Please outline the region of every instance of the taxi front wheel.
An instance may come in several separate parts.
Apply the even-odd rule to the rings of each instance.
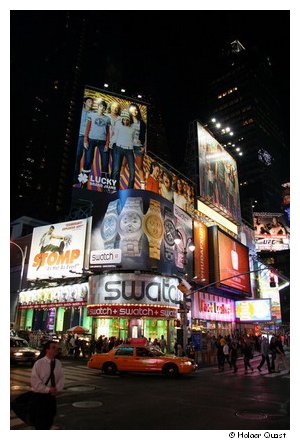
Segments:
[[[177,366],[174,364],[166,364],[163,368],[163,370],[162,371],[165,376],[170,377],[175,377],[179,375],[179,371]]]

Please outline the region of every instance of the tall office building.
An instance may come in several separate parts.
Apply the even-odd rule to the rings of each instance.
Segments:
[[[284,109],[280,108],[276,85],[272,71],[272,60],[254,47],[247,46],[236,40],[227,47],[216,62],[214,78],[207,87],[206,105],[199,109],[199,117],[203,124],[237,161],[239,179],[242,215],[245,220],[252,222],[252,209],[275,212],[280,209],[281,195],[281,184],[288,178],[289,168],[289,148],[284,137],[282,128],[283,124],[282,113],[288,115],[288,108]],[[197,153],[193,143],[194,129],[191,123],[186,160],[187,169],[191,170],[192,159]],[[195,168],[194,177],[197,177]]]

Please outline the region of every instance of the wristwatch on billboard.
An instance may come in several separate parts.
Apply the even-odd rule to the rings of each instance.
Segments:
[[[164,211],[164,254],[165,260],[169,262],[174,261],[174,249],[175,241],[174,241],[176,234],[176,228],[174,222],[174,217],[173,217],[171,209],[165,206]]]
[[[118,224],[117,228],[120,236],[121,237],[120,246],[123,256],[141,256],[141,239],[143,232],[142,228],[143,214],[142,207],[143,209],[143,202],[141,197],[127,197],[125,204],[118,219]]]
[[[148,239],[149,245],[149,257],[160,260],[160,247],[164,232],[164,227],[160,209],[160,202],[153,199],[150,199],[149,209],[144,217],[143,222],[143,229]]]
[[[179,268],[184,268],[184,261],[185,257],[184,256],[184,252],[187,240],[185,231],[184,230],[182,226],[177,226],[177,228],[182,238],[180,242],[180,243],[175,245],[175,265]]]
[[[112,249],[118,247],[119,241],[116,240],[118,233],[117,229],[119,210],[119,199],[116,200],[109,203],[103,220],[101,226],[100,231],[104,244],[104,249]]]

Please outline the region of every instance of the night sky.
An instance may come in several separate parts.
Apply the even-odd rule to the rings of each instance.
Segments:
[[[99,72],[98,76],[92,74],[89,84],[101,88],[104,80],[108,81],[103,73],[107,68],[107,63],[112,63],[120,72],[122,87],[143,94],[150,92],[162,115],[169,144],[172,150],[180,152],[177,158],[180,162],[185,147],[189,120],[200,118],[205,114],[204,92],[208,81],[216,72],[215,60],[218,53],[225,44],[238,38],[246,48],[254,44],[271,57],[278,88],[278,97],[282,105],[283,127],[288,144],[289,116],[289,11],[138,11],[118,11],[70,11],[71,15],[86,15],[89,26],[100,27],[99,38],[93,53],[93,72]],[[34,83],[43,73],[43,53],[54,45],[55,41],[63,38],[59,24],[65,23],[66,11],[17,11],[12,13],[11,26],[11,57],[14,62],[11,76],[12,88],[17,91],[34,89]],[[23,105],[21,101],[18,105],[18,112]]]

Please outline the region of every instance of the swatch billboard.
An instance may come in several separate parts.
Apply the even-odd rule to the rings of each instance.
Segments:
[[[242,322],[265,321],[271,321],[272,317],[271,310],[271,299],[258,299],[256,300],[251,300],[237,301],[235,302],[236,320]]]
[[[189,239],[192,239],[192,219],[187,213],[157,194],[151,192],[139,190],[126,190],[113,194],[97,194],[93,203],[93,219],[90,249],[90,269],[103,269],[111,267],[119,267],[123,270],[153,270],[168,275],[181,275],[187,272],[192,276],[193,260],[193,255],[188,249]],[[176,231],[181,235],[181,242],[177,245],[174,240]]]
[[[228,152],[224,148],[201,124],[197,123],[198,150],[199,164],[199,172],[200,180],[199,184],[200,196],[200,200],[210,206],[224,216],[235,223],[240,222],[241,217],[237,166],[236,162]]]
[[[85,243],[87,226],[88,220],[86,219],[77,220],[34,228],[32,238],[27,277],[28,280],[56,278],[70,278],[82,276],[82,272],[85,261]]]

